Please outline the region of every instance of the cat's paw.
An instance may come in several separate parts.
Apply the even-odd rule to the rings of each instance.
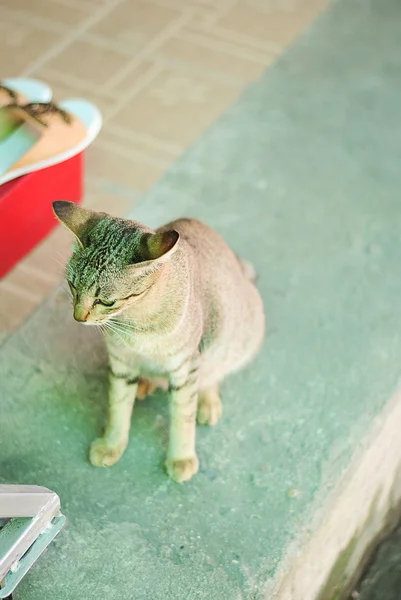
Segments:
[[[106,467],[111,466],[118,462],[125,450],[126,446],[125,444],[113,445],[104,438],[97,438],[91,445],[89,457],[91,464],[97,467]]]
[[[138,387],[136,395],[136,400],[140,401],[145,399],[146,397],[150,396],[156,391],[157,387],[155,384],[145,379],[140,379],[138,385]]]
[[[197,420],[199,424],[213,426],[217,424],[222,415],[222,404],[220,399],[218,395],[209,396],[199,397],[197,416]]]
[[[198,472],[199,468],[199,462],[196,456],[188,459],[167,459],[166,464],[166,469],[169,476],[176,482],[181,483],[190,479]]]
[[[142,400],[151,395],[159,389],[164,391],[168,391],[168,380],[164,378],[156,378],[150,379],[140,378],[136,395],[136,400]]]

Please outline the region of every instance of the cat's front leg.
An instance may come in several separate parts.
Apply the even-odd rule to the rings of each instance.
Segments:
[[[139,379],[139,370],[135,369],[130,366],[126,365],[123,361],[110,357],[109,393],[108,420],[103,437],[97,439],[92,443],[90,451],[90,460],[93,465],[101,467],[111,466],[117,462],[123,454],[128,444],[131,416],[137,392]]]
[[[169,389],[170,405],[170,433],[166,467],[168,473],[171,478],[180,483],[190,479],[199,470],[199,463],[195,452],[196,421],[198,394],[198,367],[192,360],[169,376],[170,385]]]

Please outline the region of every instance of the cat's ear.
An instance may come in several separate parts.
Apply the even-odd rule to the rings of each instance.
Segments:
[[[55,201],[52,206],[55,214],[59,221],[71,231],[75,235],[82,247],[84,248],[87,234],[93,227],[98,222],[103,219],[106,215],[102,213],[95,212],[84,208],[72,202],[66,201]]]
[[[179,238],[179,233],[174,230],[170,230],[166,231],[153,233],[144,233],[141,240],[141,244],[144,262],[149,262],[154,261],[163,262],[169,259],[170,257],[176,250]]]

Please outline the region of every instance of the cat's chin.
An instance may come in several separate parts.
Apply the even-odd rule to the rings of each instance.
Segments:
[[[107,319],[95,321],[87,321],[81,323],[88,326],[96,326],[107,325],[111,319],[109,318]]]

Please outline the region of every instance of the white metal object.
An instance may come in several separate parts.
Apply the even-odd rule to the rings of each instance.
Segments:
[[[22,578],[47,546],[57,534],[64,524],[65,518],[60,512],[60,500],[57,494],[43,487],[35,486],[0,485],[0,598],[5,598],[10,595]]]

